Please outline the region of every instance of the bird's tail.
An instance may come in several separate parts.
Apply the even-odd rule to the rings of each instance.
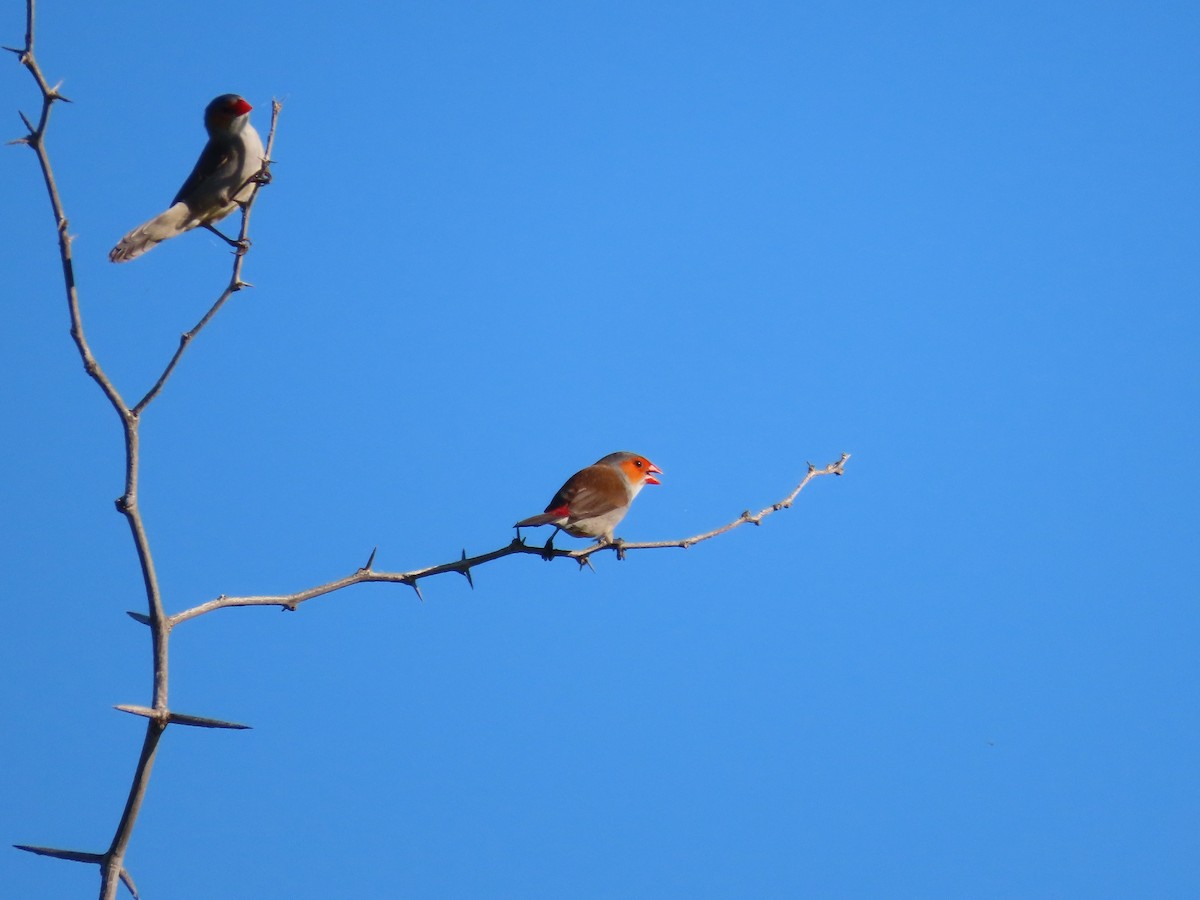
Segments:
[[[555,523],[562,518],[561,514],[557,512],[544,512],[544,513],[529,517],[516,523],[514,527],[532,527]]]
[[[110,261],[116,263],[124,262],[136,258],[151,249],[158,243],[189,230],[190,211],[186,204],[180,202],[173,205],[162,213],[129,232],[120,241],[109,253]]]

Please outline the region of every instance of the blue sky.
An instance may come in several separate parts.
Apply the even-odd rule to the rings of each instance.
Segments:
[[[1200,14],[1193,4],[397,4],[394,9],[210,2],[203,17],[169,4],[42,4],[37,43],[42,68],[76,102],[56,108],[50,146],[71,225],[86,325],[97,357],[127,396],[140,396],[228,279],[228,250],[209,234],[190,233],[123,267],[108,264],[107,249],[171,198],[201,149],[204,104],[226,90],[245,94],[265,135],[271,96],[283,98],[274,181],[256,205],[243,291],[200,338],[144,420],[142,505],[170,612],[222,594],[291,592],[350,573],[378,545],[377,569],[405,570],[495,548],[576,469],[617,448],[642,452],[666,471],[662,486],[645,490],[618,532],[631,541],[686,537],[785,496],[813,463],[852,453],[845,477],[814,482],[793,509],[697,548],[597,558],[595,573],[519,557],[424,584],[424,604],[409,589],[369,585],[309,603],[296,613],[229,609],[179,627],[172,640],[171,707],[254,725],[242,734],[169,729],[127,861],[144,897],[1194,897],[1200,889],[1197,532],[1197,182]],[[32,153],[14,146],[0,153],[7,324],[0,332],[0,419],[5,430],[1,681],[4,841],[104,850],[118,819],[144,729],[110,705],[149,702],[149,639],[123,612],[145,607],[127,528],[111,505],[122,489],[120,427],[70,345],[51,218]],[[14,897],[89,896],[95,870],[8,851],[0,870]],[[8,139],[37,102],[29,76],[11,60],[0,71]],[[0,13],[0,44],[21,43],[23,9]]]

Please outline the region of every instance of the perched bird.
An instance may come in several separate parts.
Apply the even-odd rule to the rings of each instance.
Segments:
[[[109,253],[110,262],[123,262],[137,257],[151,249],[158,243],[200,226],[212,231],[234,246],[241,246],[215,229],[212,224],[224,218],[250,197],[253,186],[251,182],[262,166],[264,150],[260,137],[247,118],[252,106],[238,94],[223,94],[210,102],[205,111],[205,126],[209,139],[192,171],[167,210],[129,232]]]
[[[626,514],[632,502],[645,484],[661,484],[655,476],[663,471],[643,456],[622,450],[608,455],[571,476],[553,497],[544,512],[516,523],[515,528],[551,524],[557,527],[546,544],[547,551],[551,550],[553,538],[559,528],[576,537],[591,537],[610,543],[614,541],[613,530]]]

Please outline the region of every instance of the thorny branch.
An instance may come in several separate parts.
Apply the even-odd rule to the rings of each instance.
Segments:
[[[591,555],[612,549],[621,559],[628,551],[670,548],[686,548],[721,535],[746,524],[760,524],[762,520],[773,513],[791,506],[801,491],[815,478],[826,475],[842,475],[850,454],[843,453],[840,459],[819,470],[810,463],[807,474],[791,493],[781,500],[754,513],[747,510],[731,522],[707,532],[680,539],[654,542],[627,542],[597,543],[577,550],[548,549],[527,545],[519,535],[508,545],[480,556],[468,557],[464,549],[460,559],[437,565],[405,572],[378,572],[373,570],[374,550],[365,565],[345,577],[289,595],[249,596],[223,596],[167,617],[169,627],[222,608],[249,606],[277,606],[294,611],[303,602],[363,583],[396,583],[411,586],[422,600],[419,580],[447,573],[457,573],[466,577],[473,587],[471,569],[510,555],[535,555],[546,559],[565,558],[574,560],[581,566],[590,565]],[[149,624],[141,614],[129,613],[137,620]]]
[[[170,625],[164,614],[161,595],[145,526],[138,504],[140,453],[139,434],[140,414],[158,394],[177,365],[186,346],[211,319],[234,292],[247,285],[239,278],[244,260],[241,251],[235,259],[230,285],[196,327],[182,338],[180,346],[153,387],[136,406],[130,407],[94,357],[85,335],[74,270],[69,227],[48,154],[46,138],[52,107],[57,101],[70,101],[46,81],[34,52],[36,0],[27,0],[27,24],[24,48],[3,48],[14,53],[36,82],[42,98],[41,113],[35,126],[24,114],[20,114],[28,133],[12,143],[26,143],[36,154],[46,186],[57,231],[72,336],[87,374],[95,381],[121,420],[125,446],[125,489],[115,505],[128,522],[142,573],[148,608],[145,621],[151,627],[153,655],[153,706],[126,708],[148,717],[146,732],[126,803],[108,850],[98,853],[28,845],[15,846],[36,854],[99,865],[101,872],[100,900],[114,900],[120,883],[124,883],[136,899],[137,893],[133,880],[124,865],[125,855],[147,789],[159,740],[168,723],[207,727],[240,727],[228,722],[171,712],[168,707],[168,642]],[[266,181],[280,103],[275,101],[266,155],[260,177]],[[244,207],[240,238],[245,242],[250,209],[257,194],[257,186]]]
[[[677,540],[650,542],[603,542],[575,550],[528,546],[520,535],[497,550],[468,558],[464,549],[458,560],[404,572],[373,571],[374,550],[363,567],[343,578],[288,595],[254,596],[223,596],[170,616],[165,614],[146,530],[137,501],[140,459],[139,430],[141,413],[158,397],[191,343],[235,293],[250,285],[241,278],[248,238],[250,213],[260,186],[269,181],[271,157],[281,103],[273,100],[271,124],[262,167],[255,179],[255,189],[244,207],[230,283],[196,325],[181,336],[179,345],[154,384],[135,405],[129,406],[93,355],[86,338],[78,298],[68,225],[45,143],[52,108],[57,101],[71,102],[47,82],[34,55],[35,0],[27,0],[27,25],[24,48],[9,48],[34,78],[43,99],[37,125],[21,114],[28,133],[12,143],[25,143],[35,152],[44,178],[56,226],[72,335],[87,375],[95,381],[121,420],[125,441],[125,487],[115,506],[128,522],[143,576],[149,613],[129,613],[151,629],[153,652],[153,705],[118,704],[115,709],[148,719],[146,731],[128,798],[109,848],[102,853],[20,844],[16,848],[47,857],[98,865],[102,872],[100,900],[112,900],[123,882],[136,900],[138,892],[123,860],[146,792],[160,737],[170,724],[223,729],[247,729],[243,724],[171,711],[168,706],[168,643],[171,630],[181,623],[219,609],[240,606],[278,606],[294,611],[303,602],[361,583],[379,582],[409,585],[421,597],[420,581],[440,574],[459,573],[473,586],[472,569],[501,558],[516,555],[536,555],[548,560],[565,557],[590,568],[592,555],[612,549],[622,559],[629,551],[665,548],[687,548],[747,524],[758,524],[769,515],[791,506],[801,491],[816,477],[843,474],[849,453],[820,470],[811,464],[805,477],[788,496],[754,514],[747,510],[731,522],[710,531]]]

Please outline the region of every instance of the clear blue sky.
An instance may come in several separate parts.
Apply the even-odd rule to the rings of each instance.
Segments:
[[[217,93],[243,92],[265,134],[271,96],[284,98],[274,181],[256,206],[244,291],[197,341],[143,424],[143,504],[169,611],[225,594],[294,591],[353,571],[378,544],[377,568],[403,570],[497,547],[576,469],[617,448],[643,452],[668,474],[640,497],[619,532],[631,541],[685,537],[784,496],[813,463],[853,453],[845,478],[816,481],[794,509],[697,549],[598,558],[596,573],[519,557],[425,584],[423,605],[409,589],[370,585],[308,604],[297,613],[232,609],[182,626],[172,639],[172,707],[255,725],[246,733],[168,730],[128,860],[144,898],[1193,897],[1200,895],[1200,766],[1197,415],[1200,10],[1192,3],[741,3],[247,4],[41,4],[40,63],[76,103],[56,108],[50,144],[71,223],[87,327],[100,360],[127,396],[140,396],[228,278],[228,249],[206,233],[188,234],[123,267],[107,263],[107,249],[172,197],[203,145],[202,108]],[[0,412],[4,433],[0,840],[103,850],[117,822],[144,728],[111,704],[149,702],[149,639],[123,612],[145,607],[127,528],[111,503],[121,492],[120,428],[71,346],[49,208],[31,152],[0,151],[5,327],[0,330]],[[0,879],[11,897],[94,896],[96,870],[0,850]],[[3,139],[21,135],[16,110],[36,111],[32,82],[11,58],[0,66]],[[21,43],[23,4],[0,12],[0,44]]]

